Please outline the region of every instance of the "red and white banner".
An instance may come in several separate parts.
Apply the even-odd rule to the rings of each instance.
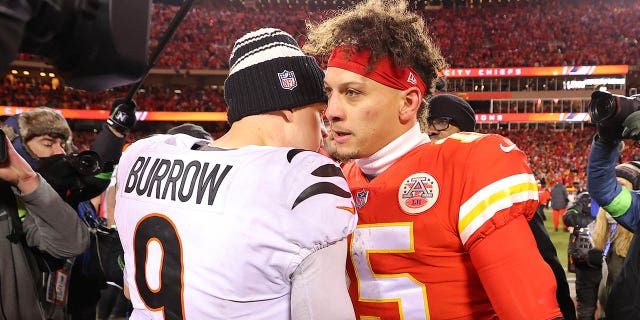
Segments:
[[[545,67],[518,67],[496,68],[461,68],[445,69],[442,74],[448,78],[471,78],[488,77],[497,78],[502,77],[551,76],[606,75],[626,75],[629,70],[628,65],[602,65],[598,66],[567,66]]]

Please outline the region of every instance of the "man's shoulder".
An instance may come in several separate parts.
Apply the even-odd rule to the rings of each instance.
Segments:
[[[447,166],[454,166],[468,170],[485,170],[493,165],[506,159],[510,159],[514,161],[526,159],[526,155],[509,139],[503,136],[495,134],[484,134],[469,132],[461,132],[452,135],[446,138],[421,145],[415,148],[402,158],[407,161],[428,162],[438,161]]]
[[[487,148],[486,151],[490,151],[508,153],[515,150],[519,150],[515,144],[509,138],[496,134],[487,134],[472,132],[458,132],[444,139],[432,142],[435,145],[442,145],[442,148],[451,149],[462,149],[460,150],[470,149]],[[428,146],[429,144],[424,145]]]

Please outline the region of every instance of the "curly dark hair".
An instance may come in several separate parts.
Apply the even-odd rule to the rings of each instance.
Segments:
[[[302,50],[313,55],[326,56],[331,53],[334,48],[341,45],[353,45],[357,50],[368,49],[372,52],[369,63],[370,67],[376,63],[380,57],[387,56],[399,67],[412,67],[429,87],[429,91],[433,92],[439,71],[448,67],[438,48],[428,33],[424,22],[420,16],[407,10],[407,0],[368,0],[346,10],[337,10],[333,12],[333,16],[322,22],[307,21],[307,27],[309,32],[307,41]]]

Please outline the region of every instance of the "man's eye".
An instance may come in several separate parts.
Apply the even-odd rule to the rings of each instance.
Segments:
[[[345,93],[348,96],[354,96],[359,94],[360,93],[356,90],[349,88],[351,89],[347,89]]]

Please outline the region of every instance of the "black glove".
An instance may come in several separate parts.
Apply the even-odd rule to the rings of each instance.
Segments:
[[[624,139],[640,140],[640,111],[636,111],[632,113],[623,121],[622,126],[624,128],[621,135]]]
[[[606,124],[598,123],[597,126],[598,137],[597,141],[598,141],[607,145],[617,145],[622,139],[623,126],[621,126],[618,124]]]
[[[593,249],[589,250],[588,254],[587,263],[590,267],[598,269],[600,269],[602,265],[603,257],[603,251],[598,249]]]
[[[127,101],[127,100],[123,98],[119,98],[113,102],[111,112],[109,117],[107,121],[107,124],[120,133],[126,135],[129,130],[135,125],[136,119],[135,110],[137,106],[135,102],[132,100]]]

